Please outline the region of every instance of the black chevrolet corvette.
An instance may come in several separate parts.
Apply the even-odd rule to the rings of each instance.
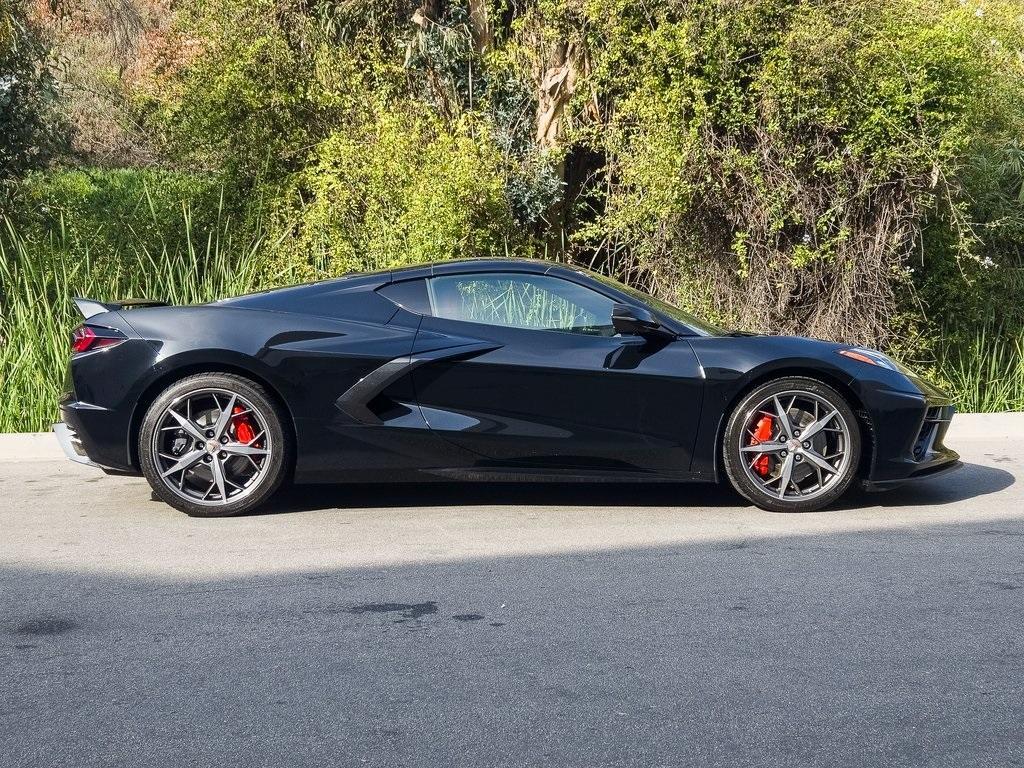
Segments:
[[[946,396],[876,351],[804,338],[728,333],[607,278],[568,266],[533,260],[498,259],[458,261],[340,278],[193,306],[173,307],[143,300],[111,304],[75,299],[86,321],[73,334],[69,385],[55,430],[69,458],[116,473],[143,473],[162,500],[193,516],[238,514],[264,503],[284,483],[386,481],[434,478],[599,481],[728,481],[745,498],[768,511],[810,511],[836,501],[855,480],[877,490],[958,467],[958,455],[942,444],[954,410]]]

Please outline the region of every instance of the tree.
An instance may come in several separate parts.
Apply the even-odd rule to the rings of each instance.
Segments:
[[[56,88],[50,65],[49,50],[39,28],[31,17],[23,0],[0,0],[0,184],[6,184],[22,175],[25,171],[45,164],[63,136],[55,110]]]

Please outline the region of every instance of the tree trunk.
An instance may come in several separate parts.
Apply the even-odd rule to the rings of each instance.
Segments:
[[[422,0],[419,6],[414,13],[411,20],[418,26],[425,29],[428,23],[437,21],[440,17],[443,11],[443,6],[444,0]]]
[[[540,74],[538,86],[538,107],[536,125],[536,142],[543,150],[557,146],[562,130],[562,120],[565,108],[573,94],[577,79],[576,44],[572,42],[557,44],[549,59],[547,67]]]
[[[469,0],[469,14],[473,33],[474,45],[477,53],[481,53],[493,47],[493,30],[489,16],[486,0]]]

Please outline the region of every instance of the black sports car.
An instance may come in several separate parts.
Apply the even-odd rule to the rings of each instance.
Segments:
[[[725,332],[608,278],[569,266],[533,260],[502,259],[457,261],[340,278],[181,308],[143,300],[111,304],[75,299],[86,320],[73,334],[69,386],[55,430],[69,458],[114,472],[144,474],[160,498],[192,516],[239,514],[265,502],[286,479],[300,483],[439,478],[613,481],[729,481],[740,494],[768,511],[809,511],[835,501],[857,479],[875,490],[958,467],[958,455],[942,445],[954,409],[946,396],[876,351],[810,339]]]

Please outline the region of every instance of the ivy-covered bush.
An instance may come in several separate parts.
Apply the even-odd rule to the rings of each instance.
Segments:
[[[932,372],[964,394],[972,378],[981,382],[965,404],[1021,403],[1024,260],[1024,13],[1019,0],[216,0],[74,4],[0,0],[0,177],[12,178],[14,239],[25,263],[78,263],[81,255],[136,264],[158,251],[190,278],[182,296],[202,296],[206,254],[227,253],[246,267],[220,285],[260,287],[301,279],[457,257],[537,254],[600,269],[731,328],[810,335],[878,346]],[[81,130],[72,153],[53,152],[61,108]],[[107,97],[68,99],[67,93],[102,80]],[[93,70],[76,79],[69,74],[86,50]],[[108,28],[117,39],[105,46],[96,41]],[[1013,360],[1017,378],[998,373]],[[87,31],[89,44],[68,50]]]
[[[926,294],[942,308],[941,290],[977,279],[992,235],[1019,240],[1019,192],[1019,179],[979,172],[979,164],[1005,151],[1024,130],[1021,16],[1018,4],[920,0],[849,0],[819,3],[784,0],[665,2],[652,11],[633,1],[585,4],[579,19],[596,54],[592,80],[605,102],[607,118],[579,129],[580,138],[604,152],[609,185],[601,215],[575,234],[581,244],[606,249],[617,269],[678,301],[750,330],[801,333],[894,346],[921,329],[926,319],[916,301]]]
[[[526,253],[527,241],[517,232],[504,190],[501,157],[486,135],[486,126],[467,125],[450,133],[432,114],[421,109],[382,107],[366,121],[344,125],[318,144],[308,166],[288,178],[279,193],[273,229],[284,233],[272,262],[275,269],[300,264],[307,267],[312,277],[452,258]]]
[[[992,292],[1008,282],[990,275],[1019,269],[1024,120],[1024,23],[1016,0],[746,0],[669,0],[656,4],[625,0],[535,0],[514,4],[448,0],[347,4],[197,1],[186,20],[200,42],[192,62],[179,73],[160,112],[171,152],[230,174],[259,219],[278,234],[271,265],[298,264],[314,273],[507,251],[542,252],[599,267],[731,326],[847,339],[925,355],[954,288],[965,305],[960,316],[991,316]]]
[[[533,105],[527,86],[495,68],[495,86],[491,86],[483,55],[474,48],[465,11],[457,8],[420,30],[411,21],[416,4],[408,4],[406,20],[396,17],[393,4],[375,3],[341,7],[231,2],[195,5],[192,18],[205,47],[181,73],[179,90],[171,93],[160,113],[170,152],[226,171],[254,205],[249,213],[270,231],[267,272],[318,276],[439,259],[530,252],[531,245],[522,228],[534,225],[558,194],[560,184],[534,149],[529,132]]]

